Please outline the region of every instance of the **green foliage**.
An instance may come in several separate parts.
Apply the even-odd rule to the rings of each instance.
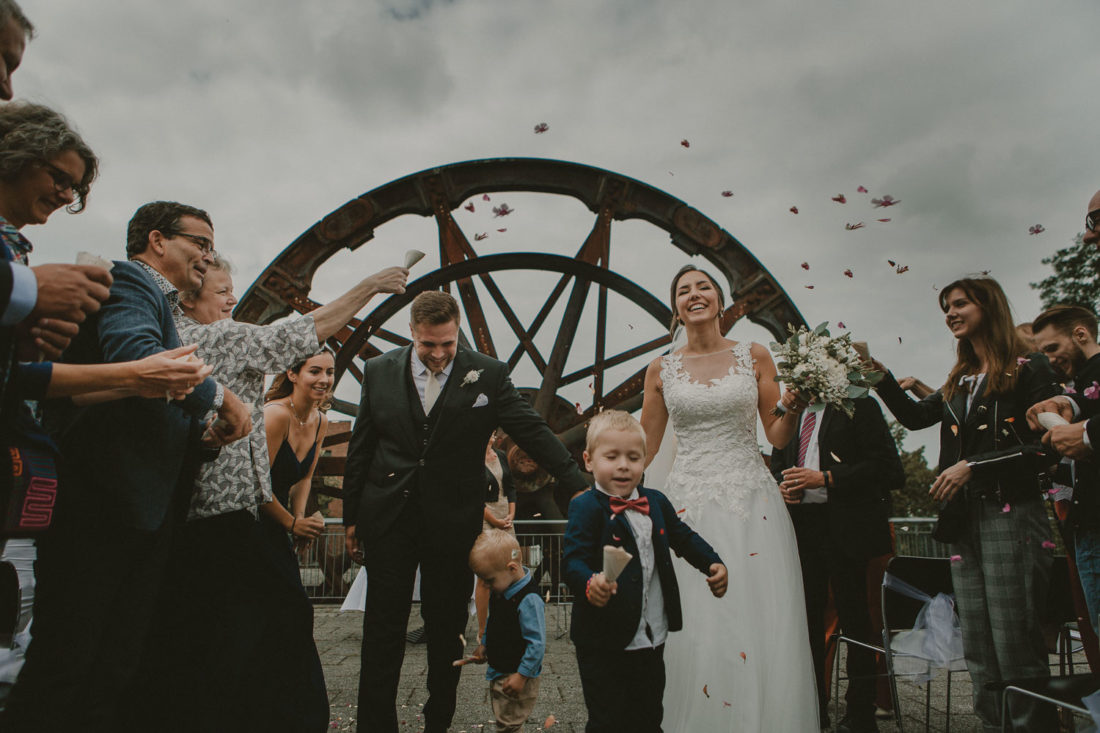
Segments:
[[[925,517],[936,517],[938,508],[936,502],[929,497],[929,490],[936,475],[935,470],[930,467],[924,455],[924,445],[914,451],[905,451],[902,443],[908,432],[896,421],[890,421],[890,430],[897,446],[906,478],[904,487],[892,494],[894,516]]]
[[[1083,234],[1078,234],[1072,246],[1058,250],[1052,255],[1041,260],[1042,264],[1051,266],[1054,272],[1039,282],[1030,284],[1032,288],[1038,290],[1043,309],[1059,304],[1079,305],[1095,311],[1100,303],[1100,248],[1082,243]]]

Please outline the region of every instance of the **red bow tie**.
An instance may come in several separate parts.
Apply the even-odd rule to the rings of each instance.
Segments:
[[[649,515],[649,503],[646,497],[629,500],[616,496],[610,496],[610,507],[613,514],[619,514],[628,509],[632,509],[646,515]]]

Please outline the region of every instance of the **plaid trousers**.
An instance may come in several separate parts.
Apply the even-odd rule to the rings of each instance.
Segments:
[[[972,681],[974,710],[987,730],[999,730],[1001,718],[1001,693],[985,690],[986,683],[1017,678],[1049,676],[1047,652],[1040,625],[1040,614],[1045,605],[1052,552],[1041,545],[1052,537],[1044,502],[1037,500],[1018,504],[1000,505],[992,497],[969,497],[968,502],[968,526],[963,539],[950,545],[952,554],[962,558],[952,563],[952,577],[961,627],[966,664]],[[1025,731],[1057,730],[1057,723],[1049,706],[1036,707],[1030,699],[1015,697],[1010,702],[1012,719],[1027,721]]]

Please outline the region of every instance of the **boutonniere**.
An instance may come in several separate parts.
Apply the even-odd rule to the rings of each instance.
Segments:
[[[460,386],[465,387],[478,381],[483,370],[479,369],[480,370],[470,370],[465,376]]]

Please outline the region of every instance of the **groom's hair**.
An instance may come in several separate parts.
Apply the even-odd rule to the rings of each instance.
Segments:
[[[495,529],[484,530],[477,538],[468,556],[468,564],[475,573],[480,569],[500,569],[506,567],[509,562],[514,561],[521,564],[520,555],[520,547],[515,537],[507,532]]]
[[[630,431],[638,433],[645,447],[645,431],[640,422],[627,412],[619,410],[606,410],[593,417],[589,423],[586,436],[586,450],[590,455],[595,449],[602,433],[609,430]]]
[[[460,310],[457,301],[448,293],[440,291],[429,290],[418,294],[413,300],[410,311],[410,321],[412,325],[425,324],[437,325],[453,321],[457,324],[461,322]]]

